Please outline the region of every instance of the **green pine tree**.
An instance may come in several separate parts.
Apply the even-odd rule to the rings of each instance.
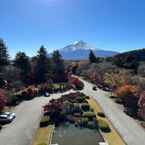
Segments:
[[[31,67],[30,63],[29,58],[24,52],[18,52],[16,55],[14,62],[14,66],[15,66],[19,69],[20,69],[21,80],[26,83],[27,83],[28,77]]]
[[[63,60],[61,55],[59,51],[57,50],[53,52],[52,57],[53,72],[54,80],[56,82],[65,82],[66,80],[65,69],[64,64],[64,60]]]
[[[89,58],[90,63],[96,63],[97,59],[93,51],[91,50],[90,49]]]
[[[35,71],[36,75],[36,83],[42,83],[46,81],[47,81],[48,77],[51,76],[51,63],[49,58],[45,47],[43,46],[42,45],[38,51],[38,54],[36,60],[37,58],[37,62],[35,70],[36,72]]]
[[[3,40],[1,38],[0,41],[0,66],[3,66],[8,64],[9,60],[9,58],[7,48]]]

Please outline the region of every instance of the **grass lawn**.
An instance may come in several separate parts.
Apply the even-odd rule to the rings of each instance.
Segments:
[[[32,145],[38,145],[42,143],[44,143],[48,145],[51,141],[52,140],[52,136],[54,128],[54,125],[49,125],[48,127],[40,128],[39,127],[33,139]]]
[[[108,123],[110,128],[111,128],[111,132],[109,133],[103,133],[103,135],[105,139],[109,144],[110,145],[125,145],[124,141],[123,140],[120,136],[116,130],[112,125],[107,118],[104,118],[100,117],[97,115],[97,119],[102,119],[106,121]],[[91,98],[87,100],[90,105],[94,110],[96,114],[99,112],[102,112],[102,110],[98,103],[94,99],[90,97]]]

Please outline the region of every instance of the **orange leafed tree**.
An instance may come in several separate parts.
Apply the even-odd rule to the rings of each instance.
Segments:
[[[123,86],[117,89],[116,91],[116,95],[121,98],[127,97],[130,96],[138,94],[137,93],[137,87],[133,85],[123,85]]]
[[[136,86],[132,85],[125,85],[123,86],[118,89],[117,89],[116,93],[119,98],[121,99],[123,104],[125,108],[125,111],[130,115],[135,117],[136,115],[137,117],[138,109],[138,98],[139,100],[138,94],[138,90]]]

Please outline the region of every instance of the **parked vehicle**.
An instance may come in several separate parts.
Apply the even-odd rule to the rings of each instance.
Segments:
[[[106,91],[113,91],[108,87],[104,87],[103,90]]]
[[[16,116],[15,113],[7,112],[2,112],[4,113],[0,113],[0,124],[5,124],[10,123],[14,120]]]
[[[95,86],[94,85],[92,89],[95,91],[97,90],[97,87]]]

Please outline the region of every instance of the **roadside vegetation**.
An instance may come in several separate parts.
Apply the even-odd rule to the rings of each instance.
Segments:
[[[76,64],[77,68],[75,68],[75,70],[74,74],[82,76],[85,79],[93,83],[98,87],[103,90],[112,92],[112,96],[110,96],[116,103],[121,104],[124,106],[124,112],[125,112],[129,115],[139,120],[145,120],[145,114],[144,110],[145,110],[144,106],[145,102],[145,74],[144,76],[145,70],[145,60],[143,56],[145,55],[145,49],[140,49],[142,50],[138,50],[125,53],[119,54],[113,57],[106,58],[102,58],[96,57],[92,50],[89,56],[89,61],[79,61],[73,62],[72,68],[72,70],[75,65],[73,64]],[[94,89],[95,91],[95,86]]]
[[[48,54],[45,47],[43,46],[42,45],[38,51],[37,55],[30,58],[23,52],[18,52],[13,60],[10,59],[8,54],[7,47],[5,43],[1,38],[0,40],[0,71],[0,86],[1,100],[2,98],[0,109],[6,101],[2,101],[7,97],[7,101],[8,105],[12,105],[24,99],[30,99],[34,97],[47,91],[48,89],[48,93],[53,92],[51,91],[56,92],[59,90],[63,90],[67,89],[68,75],[65,69],[64,62],[58,50],[54,51],[52,55],[50,57]],[[6,92],[4,97],[4,92],[3,94],[4,90]],[[58,84],[59,88],[56,85],[54,84]]]

